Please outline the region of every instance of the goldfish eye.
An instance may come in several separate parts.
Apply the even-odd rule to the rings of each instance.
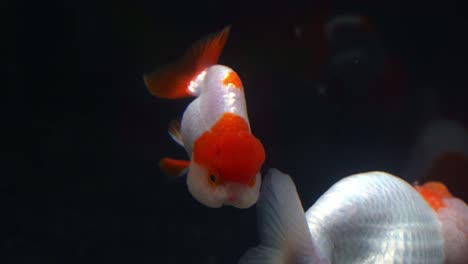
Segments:
[[[209,179],[210,183],[215,184],[216,184],[217,180],[217,178],[214,174],[210,174]]]
[[[209,177],[208,178],[209,183],[213,186],[216,186],[220,184],[220,178],[217,174],[213,173],[210,173]]]

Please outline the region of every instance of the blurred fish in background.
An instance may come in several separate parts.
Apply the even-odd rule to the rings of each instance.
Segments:
[[[402,54],[394,44],[384,30],[385,26],[375,14],[339,8],[339,3],[332,1],[316,1],[310,8],[301,12],[295,26],[291,27],[292,42],[295,48],[291,52],[290,60],[295,64],[288,64],[291,73],[287,77],[297,93],[290,104],[284,100],[280,102],[293,112],[303,113],[304,119],[293,116],[285,119],[286,126],[300,126],[283,150],[289,153],[301,153],[306,145],[313,150],[304,154],[310,160],[322,160],[321,166],[317,167],[319,175],[327,175],[329,180],[336,181],[343,175],[372,170],[386,170],[398,175],[401,169],[399,164],[404,161],[404,146],[398,142],[407,139],[407,135],[418,128],[408,128],[410,118],[418,116],[410,102],[413,91],[411,75]],[[307,174],[303,160],[297,158],[287,169],[281,162],[271,165],[282,166],[295,175]],[[311,180],[300,177],[298,187],[302,191],[308,188],[316,188],[311,193],[326,188],[319,179],[315,185]],[[273,157],[278,154],[272,153]]]
[[[304,49],[309,49],[302,57],[303,62],[299,77],[303,81],[309,82],[308,86],[312,85],[317,93],[331,98],[344,105],[351,111],[365,111],[372,107],[374,112],[382,109],[389,111],[401,110],[401,100],[405,93],[405,89],[408,84],[408,72],[399,56],[389,51],[379,28],[375,26],[374,21],[366,15],[357,13],[333,13],[331,1],[319,1],[321,11],[319,15],[310,10],[310,18],[294,28],[294,34]]]

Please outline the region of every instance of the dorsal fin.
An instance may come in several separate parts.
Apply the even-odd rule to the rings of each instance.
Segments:
[[[187,50],[183,57],[177,61],[162,68],[144,75],[144,80],[147,87],[154,96],[170,99],[189,97],[195,95],[189,88],[191,82],[204,70],[208,67],[216,64],[225,45],[231,27],[228,24],[222,31],[210,35],[196,42],[191,48]]]

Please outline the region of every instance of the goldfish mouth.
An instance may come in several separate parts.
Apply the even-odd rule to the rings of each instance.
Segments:
[[[261,176],[259,172],[256,176],[256,183],[254,186],[250,186],[243,184],[233,183],[229,183],[224,186],[226,194],[223,204],[243,209],[248,208],[254,205],[257,201],[259,196],[259,192],[261,180]]]

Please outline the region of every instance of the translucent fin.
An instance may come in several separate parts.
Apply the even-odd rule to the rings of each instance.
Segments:
[[[176,118],[178,119],[174,119],[169,123],[169,127],[168,132],[172,139],[178,144],[183,147],[184,146],[180,129],[180,119]]]
[[[172,99],[194,96],[194,92],[188,89],[191,83],[202,72],[208,67],[216,64],[225,45],[230,30],[230,26],[226,26],[222,31],[212,34],[205,38],[197,42],[189,49],[188,49],[183,57],[177,61],[153,72],[144,74],[144,80],[147,87],[151,93],[155,96],[163,98]]]
[[[239,264],[282,264],[287,263],[282,258],[281,251],[277,249],[273,248],[271,248],[260,245],[254,248],[249,249],[244,255],[239,262]]]
[[[169,158],[165,158],[161,159],[159,164],[162,171],[162,172],[168,176],[175,177],[179,177],[187,173],[189,165],[190,165],[190,161],[184,160],[180,160]]]
[[[270,169],[265,177],[257,207],[258,224],[260,241],[260,245],[247,251],[245,255],[240,260],[239,264],[268,263],[274,264],[291,263],[327,263],[318,261],[315,252],[311,236],[307,224],[303,208],[300,201],[294,184],[289,176],[275,169]]]

